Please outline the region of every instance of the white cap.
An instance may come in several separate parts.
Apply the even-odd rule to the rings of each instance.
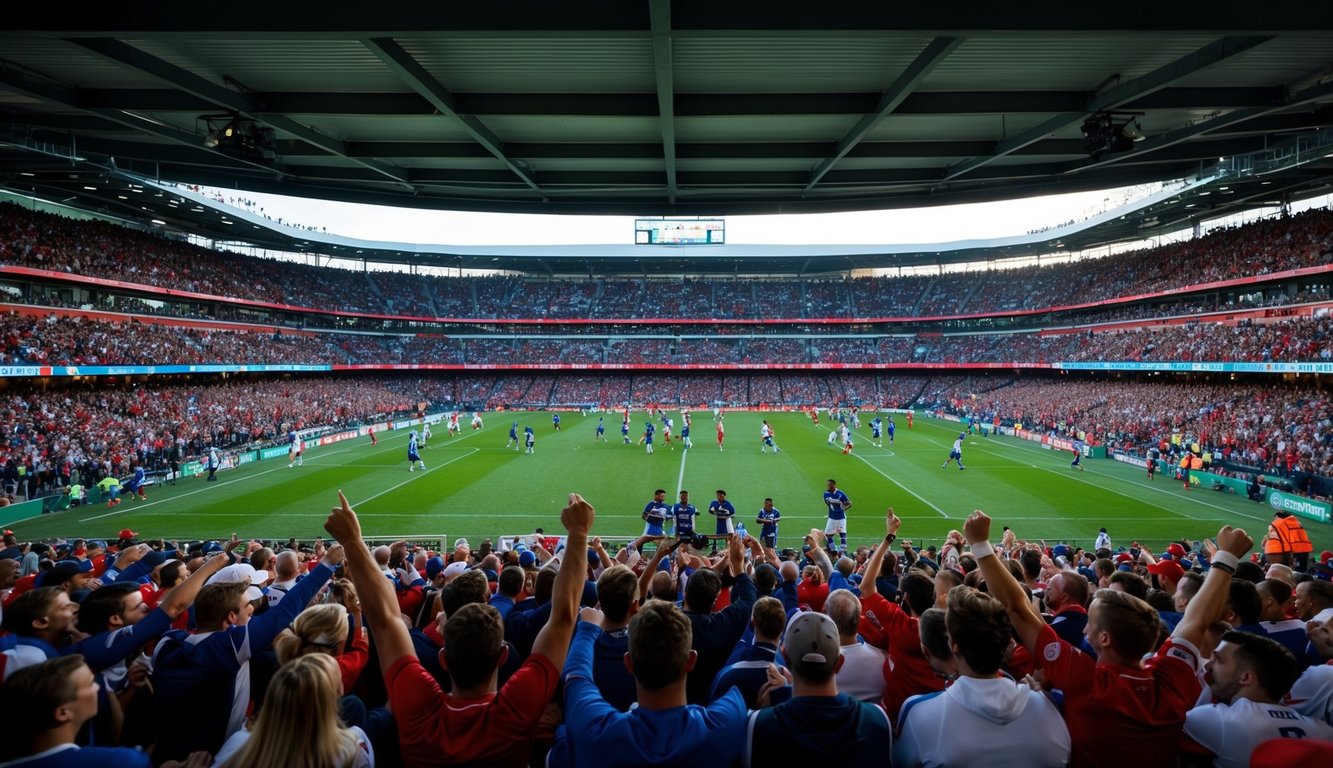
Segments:
[[[257,587],[268,581],[269,575],[267,571],[257,571],[251,565],[244,563],[227,565],[207,580],[206,585],[218,583],[245,583],[250,585],[246,592],[246,600],[251,603],[263,597],[263,592]]]
[[[467,564],[460,561],[451,563],[442,572],[445,578],[448,579],[458,576],[468,570]]]

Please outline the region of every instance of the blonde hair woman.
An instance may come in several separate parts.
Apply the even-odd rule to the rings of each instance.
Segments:
[[[309,607],[300,613],[289,628],[284,630],[274,642],[274,649],[280,665],[304,655],[318,653],[334,657],[339,667],[343,690],[352,691],[369,658],[369,646],[363,632],[349,621],[349,612],[341,603],[325,603]],[[355,632],[349,647],[348,635]]]
[[[215,759],[217,765],[227,768],[373,768],[374,754],[368,737],[359,727],[345,727],[338,715],[338,703],[341,692],[338,665],[330,655],[312,652],[282,665],[271,681],[263,707],[252,729],[239,731],[226,741]]]

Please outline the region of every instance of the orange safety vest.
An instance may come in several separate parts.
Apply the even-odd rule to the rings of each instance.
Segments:
[[[1312,552],[1313,546],[1303,526],[1297,518],[1293,516],[1282,518],[1275,518],[1270,524],[1269,528],[1270,536],[1264,543],[1265,554],[1296,554]]]
[[[1190,464],[1189,468],[1192,470],[1201,470],[1203,467],[1203,462],[1201,457],[1197,455],[1190,455]]]

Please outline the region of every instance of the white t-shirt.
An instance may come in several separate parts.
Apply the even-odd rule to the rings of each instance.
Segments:
[[[374,752],[368,737],[359,727],[349,725],[348,729],[355,737],[355,757],[350,764],[354,768],[374,768]],[[220,766],[233,757],[251,736],[251,731],[247,729],[242,729],[233,734],[223,745],[213,760],[213,765]]]
[[[1044,695],[1005,677],[983,679],[961,677],[945,691],[911,697],[904,704],[897,720],[900,733],[893,746],[893,764],[902,768],[941,766],[1031,767],[1067,765],[1072,741],[1059,711]]]
[[[836,680],[838,691],[865,702],[879,703],[883,697],[885,685],[883,669],[885,662],[885,653],[879,649],[868,644],[859,642],[841,647],[841,655],[845,660],[836,675]]]
[[[1299,713],[1293,708],[1279,704],[1257,703],[1242,697],[1236,699],[1231,705],[1213,704],[1196,707],[1187,712],[1184,733],[1216,756],[1214,763],[1215,768],[1246,768],[1255,749],[1265,741],[1277,738],[1308,738],[1333,740],[1333,727]]]
[[[1305,716],[1320,720],[1333,727],[1333,665],[1309,667],[1295,683],[1283,702]]]

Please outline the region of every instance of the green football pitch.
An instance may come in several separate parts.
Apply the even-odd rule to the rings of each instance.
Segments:
[[[810,527],[823,527],[827,515],[821,496],[830,477],[850,496],[849,542],[872,544],[883,536],[883,513],[890,505],[904,521],[900,536],[920,545],[937,544],[973,510],[980,508],[1024,538],[1091,546],[1099,527],[1106,526],[1117,546],[1137,539],[1156,547],[1171,539],[1212,537],[1223,523],[1245,527],[1257,540],[1271,518],[1271,509],[1236,495],[1198,488],[1187,490],[1162,475],[1150,482],[1141,469],[1110,460],[1084,459],[1085,471],[1070,469],[1071,455],[1014,438],[968,436],[964,446],[965,471],[940,467],[959,428],[956,423],[919,418],[910,431],[900,416],[894,445],[872,446],[867,425],[857,434],[854,454],[845,455],[827,443],[827,420],[817,426],[803,413],[725,413],[726,443],[719,452],[711,412],[699,411],[693,417],[694,449],[662,445],[660,428],[653,456],[636,443],[648,414],[632,414],[633,445],[622,444],[619,413],[605,415],[606,443],[593,440],[599,416],[562,412],[563,430],[554,432],[549,412],[487,413],[485,428],[448,438],[442,424],[421,454],[428,469],[408,472],[405,431],[384,433],[374,448],[366,438],[310,449],[301,468],[276,459],[221,473],[215,483],[192,477],[174,486],[150,486],[148,500],[80,507],[10,525],[23,539],[53,536],[108,538],[127,526],[145,537],[185,540],[230,536],[272,539],[315,538],[340,488],[358,511],[367,537],[435,543],[464,536],[475,546],[481,539],[532,533],[535,527],[559,533],[559,512],[571,490],[581,493],[597,508],[596,534],[619,540],[642,532],[641,511],[657,487],[665,489],[671,502],[683,488],[703,513],[717,488],[725,489],[751,533],[757,533],[753,517],[767,496],[782,513],[780,545],[797,547]],[[510,422],[536,430],[535,454],[504,448]],[[1333,528],[1309,520],[1306,525],[1318,550],[1333,547]],[[780,453],[761,453],[759,431],[765,417],[772,423]],[[705,533],[713,528],[705,514],[697,526]],[[671,413],[679,433],[680,414]]]

